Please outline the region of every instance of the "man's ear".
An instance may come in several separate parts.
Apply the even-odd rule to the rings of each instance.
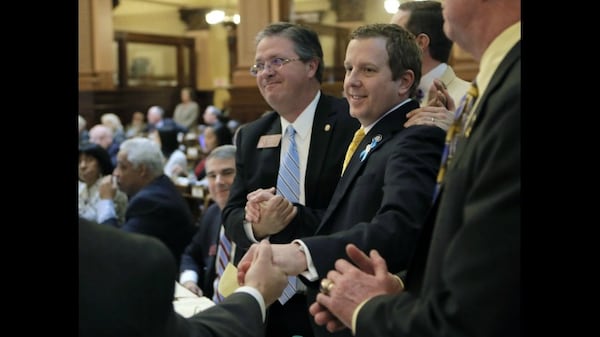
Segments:
[[[401,96],[410,96],[409,93],[413,84],[415,80],[415,76],[413,71],[411,70],[406,70],[402,74],[397,81],[398,81],[398,95]]]

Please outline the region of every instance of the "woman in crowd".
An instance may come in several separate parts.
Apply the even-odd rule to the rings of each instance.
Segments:
[[[78,207],[80,216],[90,221],[97,222],[97,205],[100,200],[99,193],[99,186],[102,178],[107,175],[111,175],[113,168],[110,157],[107,151],[99,145],[94,143],[88,143],[80,147],[79,152],[79,164],[78,168],[79,174],[79,178]],[[123,223],[125,219],[125,211],[127,207],[128,199],[126,194],[118,189],[114,201],[119,223]]]

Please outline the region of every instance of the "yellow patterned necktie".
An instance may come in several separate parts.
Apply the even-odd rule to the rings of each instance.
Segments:
[[[444,151],[442,155],[441,165],[438,172],[436,189],[434,195],[434,202],[437,197],[447,169],[451,162],[455,151],[458,139],[464,137],[469,137],[473,125],[477,116],[474,113],[473,106],[479,94],[477,84],[473,81],[467,92],[463,97],[459,106],[455,113],[454,121],[448,130],[446,135]]]
[[[352,156],[365,135],[364,129],[361,127],[355,132],[354,137],[348,148],[343,165],[342,174],[343,174]]]

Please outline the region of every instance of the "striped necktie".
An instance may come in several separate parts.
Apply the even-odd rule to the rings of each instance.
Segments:
[[[453,122],[447,132],[445,142],[445,147],[442,156],[441,163],[437,178],[437,183],[433,198],[434,202],[438,196],[442,184],[444,180],[445,174],[451,162],[456,149],[457,143],[461,137],[469,138],[471,130],[477,116],[474,113],[473,106],[479,94],[476,82],[473,81],[466,94],[462,97],[461,102],[457,110],[456,110]]]
[[[290,202],[295,203],[299,202],[300,188],[300,178],[299,157],[295,139],[294,137],[296,132],[292,125],[289,125],[286,130],[287,135],[289,139],[289,148],[280,165],[277,183],[277,193],[281,195]],[[297,278],[294,276],[288,276],[288,284],[279,299],[280,303],[283,304],[289,300],[296,292],[296,286]]]
[[[361,126],[355,133],[351,143],[350,144],[347,150],[345,157],[344,164],[343,162],[342,174],[342,176],[349,162],[361,141],[362,141],[365,135],[364,129]]]
[[[230,259],[232,245],[230,241],[225,234],[224,227],[221,225],[217,250],[217,258],[215,266],[216,273],[215,278],[213,282],[213,302],[218,303],[224,300],[224,296],[219,292],[218,287],[219,282]]]
[[[279,170],[277,182],[277,193],[281,195],[286,199],[293,203],[299,201],[300,189],[300,179],[299,156],[294,136],[296,132],[292,125],[289,125],[286,130],[289,140],[289,148],[281,163]]]

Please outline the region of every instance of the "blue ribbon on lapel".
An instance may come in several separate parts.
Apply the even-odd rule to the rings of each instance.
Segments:
[[[366,146],[364,150],[360,153],[359,157],[361,161],[361,162],[365,160],[369,152],[376,147],[378,143],[382,140],[382,136],[379,134],[372,138],[372,139],[371,143]]]

